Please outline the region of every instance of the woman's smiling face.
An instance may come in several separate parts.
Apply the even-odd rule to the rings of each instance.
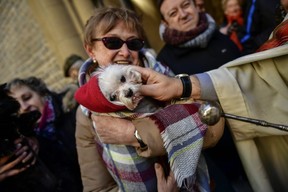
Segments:
[[[115,63],[124,64],[135,65],[139,65],[139,51],[135,51],[131,50],[128,48],[126,43],[125,43],[118,49],[113,50],[106,48],[104,44],[101,40],[99,41],[94,41],[94,42],[93,46],[89,47],[87,46],[85,47],[87,52],[91,58],[95,59],[100,67],[104,67],[110,64]],[[124,22],[119,22],[115,27],[108,32],[103,34],[94,34],[94,38],[100,39],[104,37],[115,37],[119,38],[124,41],[130,40],[132,39],[139,38],[137,33],[136,31],[132,31],[126,26]]]
[[[39,94],[28,87],[29,86],[24,85],[20,85],[18,86],[13,86],[15,87],[11,88],[10,93],[9,95],[17,100],[20,104],[20,111],[19,111],[21,114],[37,110],[38,111],[42,113],[43,113],[45,105],[45,99],[44,97],[39,95]],[[40,120],[39,118],[38,123]]]

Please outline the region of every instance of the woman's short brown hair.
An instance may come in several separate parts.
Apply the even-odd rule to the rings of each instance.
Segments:
[[[144,39],[144,30],[141,23],[141,18],[134,12],[128,9],[120,8],[97,8],[94,13],[88,20],[85,26],[84,35],[84,45],[88,45],[91,46],[92,44],[92,38],[99,38],[94,36],[95,35],[99,35],[104,34],[108,32],[114,28],[120,21],[122,21],[126,24],[127,28],[131,30],[132,31],[136,31],[138,35],[139,38]]]

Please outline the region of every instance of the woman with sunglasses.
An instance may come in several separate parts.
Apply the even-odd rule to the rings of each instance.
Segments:
[[[94,115],[80,106],[77,111],[76,139],[78,156],[84,189],[84,191],[157,191],[157,180],[154,165],[157,162],[163,165],[167,174],[169,171],[168,162],[166,158],[166,153],[160,133],[161,129],[166,127],[158,128],[152,119],[146,118],[129,121],[124,119]],[[105,67],[112,63],[119,64],[134,65],[153,69],[166,75],[172,76],[173,74],[169,68],[160,64],[144,47],[144,32],[139,18],[134,12],[127,10],[115,8],[103,8],[95,11],[94,15],[87,22],[84,33],[84,45],[90,59],[85,62],[94,62],[88,71],[93,71],[98,67]],[[171,124],[177,127],[193,124],[191,122],[197,123],[198,127],[208,128],[200,122],[196,122],[193,117],[196,113],[196,104],[190,104],[188,105],[177,105],[177,108],[172,107],[168,109],[163,109],[155,118],[162,116],[175,114],[175,110],[178,110],[184,114],[172,118],[173,122],[166,122],[167,126]],[[148,131],[150,136],[146,138],[141,138],[141,131]],[[148,138],[155,147],[151,146],[147,148],[144,143]],[[189,122],[183,122],[189,118]],[[157,150],[153,150],[156,146]]]

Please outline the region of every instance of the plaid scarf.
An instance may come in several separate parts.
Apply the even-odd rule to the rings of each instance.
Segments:
[[[52,140],[56,138],[56,132],[54,124],[55,122],[55,111],[53,106],[52,99],[49,95],[48,97],[47,95],[44,108],[42,116],[38,126],[35,129],[36,134]]]
[[[207,130],[207,126],[201,122],[198,113],[198,105],[194,103],[190,104],[173,104],[159,110],[153,114],[142,114],[125,112],[109,113],[110,116],[125,118],[129,118],[129,119],[146,116],[155,122],[158,127],[164,142],[164,146],[167,152],[169,164],[175,176],[178,185],[182,191],[197,191],[206,192],[210,191],[209,180],[209,175],[204,157],[202,157],[201,152],[203,144],[203,138]],[[157,191],[157,181],[154,169],[154,163],[160,161],[163,165],[167,167],[167,163],[163,163],[163,157],[149,158],[140,157],[137,153],[135,148],[130,146],[106,144],[98,143],[98,150],[102,156],[107,168],[114,179],[117,183],[121,191]],[[175,116],[175,111],[177,111],[177,116]],[[106,115],[102,113],[101,115]]]

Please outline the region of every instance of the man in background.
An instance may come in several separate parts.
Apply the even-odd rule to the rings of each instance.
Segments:
[[[63,96],[63,107],[65,112],[68,112],[77,108],[78,105],[75,99],[74,98],[74,94],[75,92],[78,88],[79,87],[78,82],[78,73],[80,68],[84,62],[84,59],[80,56],[75,54],[71,54],[65,61],[63,69],[64,75],[64,76],[71,79],[71,82],[65,86],[63,92],[62,90]]]

